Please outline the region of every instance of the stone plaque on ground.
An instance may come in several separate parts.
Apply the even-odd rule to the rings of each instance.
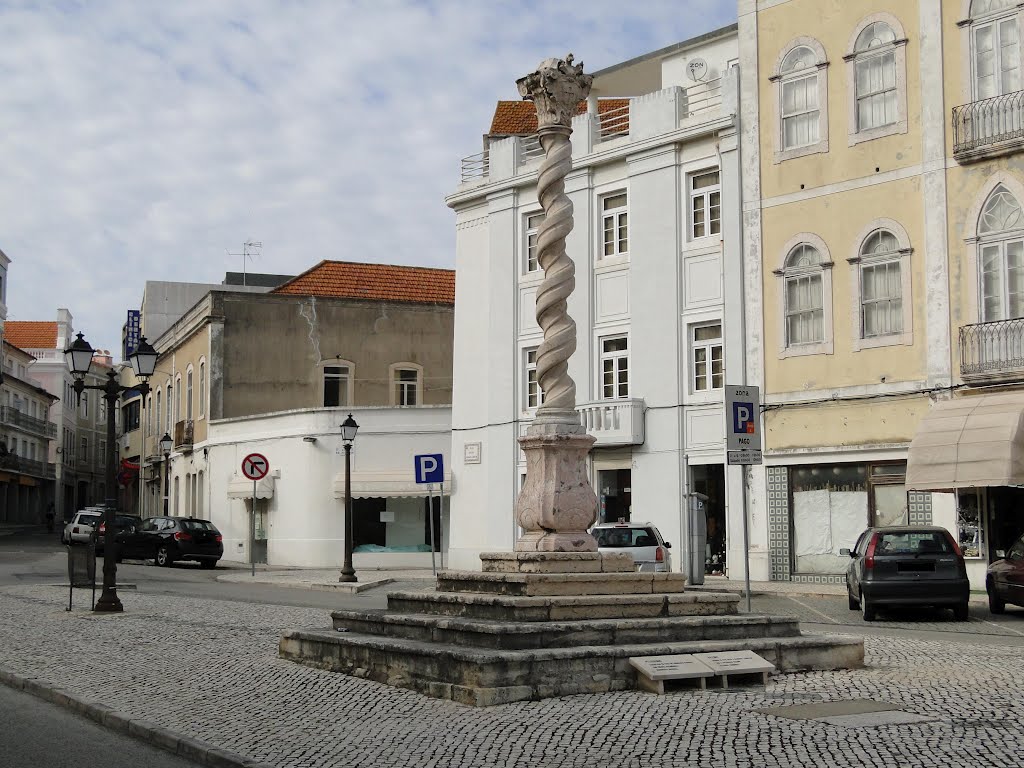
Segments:
[[[703,663],[713,670],[717,680],[724,688],[728,687],[731,678],[733,682],[749,682],[751,678],[766,684],[768,674],[775,671],[775,666],[750,650],[715,652],[693,654],[694,658]]]
[[[631,657],[628,663],[638,671],[637,679],[641,688],[658,693],[665,693],[665,681],[693,680],[701,689],[706,686],[705,679],[716,674],[713,669],[690,654],[659,656]]]

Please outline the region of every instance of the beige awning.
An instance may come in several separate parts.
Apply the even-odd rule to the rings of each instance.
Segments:
[[[352,471],[351,476],[351,494],[353,498],[376,498],[425,497],[428,492],[428,485],[416,483],[413,471],[411,467],[408,471]],[[345,476],[343,470],[335,475],[333,483],[333,494],[335,498],[345,498]],[[446,471],[444,475],[444,495],[449,496],[452,490],[452,475]],[[438,494],[439,488],[434,484],[434,495]]]
[[[1024,485],[1024,393],[1005,393],[979,396],[964,396],[935,404],[919,425],[909,450],[906,484],[908,490],[933,491],[950,491],[958,488]]]
[[[234,475],[229,482],[227,493],[228,498],[252,498],[254,491],[254,481],[251,480],[241,475]],[[255,490],[257,498],[266,499],[273,497],[274,493],[274,479],[269,476],[255,482]]]

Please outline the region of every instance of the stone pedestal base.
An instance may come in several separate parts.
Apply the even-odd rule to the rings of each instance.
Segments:
[[[525,533],[514,545],[516,552],[597,552],[597,541],[587,532],[597,519],[598,502],[586,473],[586,456],[595,442],[592,436],[571,431],[560,425],[532,425],[527,435],[518,439],[527,457],[526,481],[517,501],[516,518]]]

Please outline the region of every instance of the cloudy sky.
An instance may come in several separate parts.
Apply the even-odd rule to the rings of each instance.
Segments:
[[[518,98],[513,82],[546,57],[573,52],[591,72],[735,21],[735,0],[548,0],[433,0],[280,0],[64,0],[0,2],[0,140],[4,149],[0,185],[0,247],[11,259],[7,298],[9,319],[55,320],[57,307],[67,307],[93,347],[117,348],[127,308],[138,308],[146,279],[221,283],[226,271],[242,271],[243,241],[262,241],[262,253],[246,265],[249,271],[296,274],[325,259],[453,267],[454,217],[442,200],[458,183],[459,158],[477,152],[497,100]]]

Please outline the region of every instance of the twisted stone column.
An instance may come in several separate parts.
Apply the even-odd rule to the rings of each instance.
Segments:
[[[520,95],[535,102],[538,114],[538,134],[545,155],[539,170],[538,196],[546,216],[538,231],[538,261],[545,274],[536,298],[536,317],[545,335],[537,353],[538,380],[545,399],[526,435],[519,440],[527,458],[527,476],[517,503],[517,519],[525,534],[515,544],[516,551],[596,551],[597,543],[587,530],[596,520],[597,500],[586,474],[585,459],[595,439],[585,433],[575,408],[575,385],[568,372],[568,360],[576,348],[576,327],[567,310],[567,300],[574,288],[574,263],[565,250],[566,238],[573,228],[573,205],[564,192],[564,180],[571,168],[571,121],[590,90],[592,76],[584,75],[570,53],[565,60],[550,58],[541,63],[537,71],[517,81]]]

